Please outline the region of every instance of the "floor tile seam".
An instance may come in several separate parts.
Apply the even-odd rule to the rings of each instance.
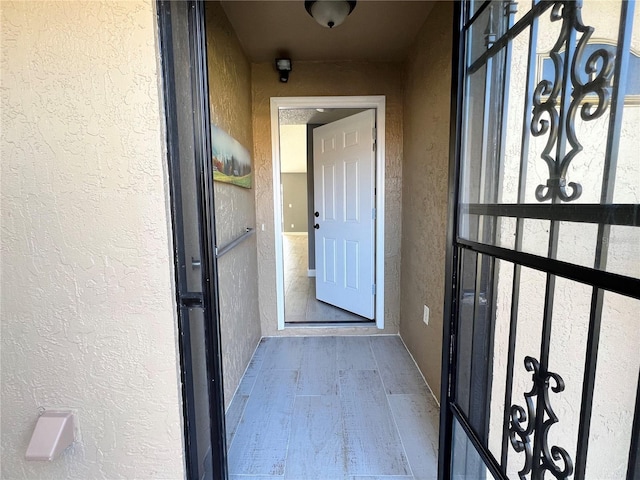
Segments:
[[[403,436],[398,425],[397,420],[394,413],[389,400],[389,395],[385,395],[388,410],[394,425],[403,451],[407,466],[408,466],[410,474],[409,476],[413,477],[415,476],[411,462],[407,453],[407,450],[404,444]]]
[[[335,347],[336,357],[336,380],[338,388],[338,396],[340,400],[340,407],[342,410],[342,406],[343,392],[342,383],[340,380],[340,374],[341,370],[339,368],[339,355],[338,353],[339,349],[338,345],[339,343],[338,336],[334,334],[336,349]]]
[[[287,437],[284,460],[283,473],[282,478],[286,478],[287,463],[289,456],[289,450],[293,427],[293,422],[297,396],[295,393],[298,389],[300,376],[299,370],[296,377],[295,388],[293,389],[294,395],[293,401],[291,409],[289,427],[289,431]]]
[[[388,411],[393,421],[400,444],[402,448],[406,462],[410,472],[411,472],[410,476],[414,477],[412,467],[403,442],[401,433],[400,433],[395,416],[391,407],[387,393],[387,390],[384,381],[380,372],[380,368],[378,363],[378,359],[375,354],[372,343],[372,339],[370,337],[369,341],[369,345],[373,355],[374,361],[376,362],[377,370],[378,375],[382,384]]]
[[[400,440],[402,444],[405,451],[405,455],[407,456],[407,462],[412,472],[412,477],[417,478],[422,478],[421,476],[417,475],[413,468],[411,461],[406,452],[406,448],[404,446],[404,441],[400,432],[400,428],[398,426],[398,431],[400,436]],[[387,394],[387,401],[389,402],[390,397],[417,397],[424,398],[424,394]],[[438,456],[438,438],[436,434],[435,451],[435,458],[436,468],[437,470]],[[432,437],[429,434],[429,443],[427,447],[433,446]],[[397,421],[392,408],[391,413],[397,426]]]
[[[358,372],[376,372],[379,376],[379,371],[376,367],[372,369],[350,369],[338,370],[338,385],[340,392],[338,396],[341,398],[344,398],[343,394],[343,390],[341,386],[340,377],[340,373],[343,372],[351,372],[349,371]],[[345,390],[348,394],[349,390],[349,389]],[[384,388],[384,382],[383,384],[383,390]],[[375,362],[375,357],[374,360]]]
[[[345,412],[344,403],[344,393],[340,379],[340,373],[341,371],[345,372],[353,369],[347,370],[338,370],[339,405],[340,426],[341,436],[343,443],[346,442],[346,438],[348,438],[346,420],[344,412]],[[346,473],[344,478],[351,479],[357,475]],[[344,461],[345,468],[348,472],[348,467],[346,463],[347,459],[343,459]]]
[[[380,367],[378,361],[378,359],[375,353],[372,342],[374,336],[369,336],[368,343],[371,354],[376,366],[376,371],[377,371],[381,381],[386,395],[386,387],[384,383],[384,381],[380,372]]]
[[[332,340],[333,348],[333,354],[334,366],[335,370],[334,377],[336,382],[338,395],[340,392],[340,381],[338,367],[338,340],[337,336],[331,336]],[[342,399],[341,395],[338,396]]]
[[[235,477],[246,477],[249,479],[259,477],[268,477],[276,479],[284,478],[284,476],[280,475],[273,475],[253,474],[230,474],[230,476]]]
[[[238,422],[237,422],[235,431],[231,439],[231,441],[227,447],[227,452],[229,452],[233,444],[237,437],[237,432],[240,425],[243,419],[250,399],[250,395],[246,395],[247,398],[243,407],[240,415],[238,418]],[[225,414],[225,421],[226,419],[226,412]],[[235,400],[235,395],[234,398]]]
[[[264,371],[293,371],[300,372],[300,368],[270,368],[267,370]]]
[[[343,328],[362,328],[375,329],[375,322],[367,320],[358,321],[344,320],[328,320],[309,321],[305,319],[304,321],[285,321],[285,327],[302,328],[326,328],[330,329]],[[348,334],[344,336],[367,336],[372,334],[359,335],[357,334]]]
[[[350,369],[337,369],[338,373],[342,372],[355,371],[374,371],[379,373],[379,368],[373,368],[363,369],[354,368]]]
[[[402,394],[387,394],[387,398],[403,397],[407,397],[409,398],[414,397],[420,399],[425,399],[429,404],[432,400],[423,393],[410,393],[408,394],[404,393]],[[438,436],[437,431],[434,439],[431,435],[428,435],[429,441],[429,445],[433,447],[437,465],[438,449]],[[429,414],[431,410],[431,406],[426,404],[427,410],[425,413]],[[437,430],[439,420],[436,416],[435,421]],[[439,413],[439,408],[434,409]]]
[[[401,397],[403,396],[410,397],[414,396],[419,397],[425,397],[424,393],[387,393],[387,396],[394,397]]]
[[[264,337],[261,336],[253,352],[252,356],[251,356],[242,376],[240,378],[238,385],[235,390],[234,394],[232,396],[232,401],[236,396],[251,364],[251,363],[255,356],[261,344]],[[250,388],[247,396],[250,396],[252,392],[256,382],[258,374],[261,372],[262,366],[264,362],[264,357],[260,363],[260,368],[256,371],[256,375]],[[228,412],[229,408],[225,409],[225,417]],[[231,405],[231,401],[229,405]]]
[[[404,340],[400,334],[398,334],[398,338],[399,337],[405,349],[409,355],[415,366],[423,381],[426,386],[432,397],[435,401],[440,410],[440,401],[434,393],[431,387],[425,378],[423,373],[419,367],[413,355],[408,348]]]

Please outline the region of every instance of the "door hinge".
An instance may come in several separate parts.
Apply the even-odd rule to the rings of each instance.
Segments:
[[[374,283],[372,286],[372,295],[374,295],[375,297],[376,291],[376,286]]]
[[[376,208],[372,208],[372,220],[375,220],[376,218]]]

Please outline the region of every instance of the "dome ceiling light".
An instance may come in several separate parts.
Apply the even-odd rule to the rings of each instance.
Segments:
[[[357,2],[354,0],[350,1],[346,0],[305,0],[305,8],[309,14],[321,25],[328,28],[332,28],[341,24],[352,11],[355,7]]]

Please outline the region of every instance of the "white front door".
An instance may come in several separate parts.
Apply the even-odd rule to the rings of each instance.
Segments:
[[[375,110],[369,110],[314,129],[314,178],[316,298],[322,301],[370,319],[374,318],[375,271],[374,266],[375,211],[374,206],[375,164]]]

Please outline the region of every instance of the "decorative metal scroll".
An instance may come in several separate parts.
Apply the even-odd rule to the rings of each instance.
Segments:
[[[512,405],[510,409],[510,419],[509,436],[511,444],[517,453],[525,452],[525,465],[519,472],[520,480],[526,480],[528,475],[533,471],[533,478],[544,478],[543,472],[547,471],[557,479],[568,479],[573,473],[574,467],[570,456],[565,449],[557,446],[549,447],[548,440],[549,429],[559,421],[550,404],[549,390],[558,393],[563,391],[565,387],[564,382],[560,375],[542,370],[539,363],[534,357],[527,356],[524,360],[525,369],[532,373],[533,386],[529,392],[525,393],[526,409],[518,405]],[[554,386],[550,385],[553,380]]]
[[[537,85],[533,94],[533,114],[530,128],[533,136],[539,137],[548,134],[547,142],[541,155],[549,170],[549,178],[545,185],[539,185],[535,192],[536,199],[540,202],[556,198],[566,202],[579,198],[583,190],[579,183],[566,181],[567,171],[571,162],[584,148],[577,138],[575,122],[578,110],[583,121],[590,121],[601,117],[609,106],[615,53],[603,48],[594,50],[584,62],[585,49],[595,28],[583,24],[581,16],[582,1],[557,2],[551,10],[551,22],[563,21],[559,36],[549,55],[554,65],[554,80],[543,79]],[[586,95],[594,95],[598,99],[592,104],[591,97],[585,102]],[[581,34],[576,47],[576,32]],[[564,102],[570,102],[567,109]],[[565,152],[567,142],[569,150]],[[565,71],[570,64],[569,72]]]

